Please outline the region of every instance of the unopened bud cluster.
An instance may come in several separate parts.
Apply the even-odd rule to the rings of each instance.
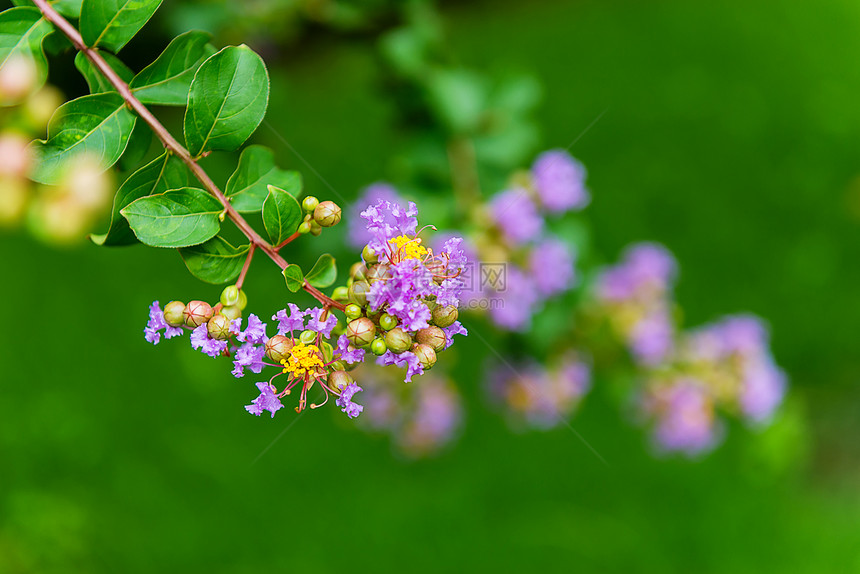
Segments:
[[[336,226],[340,221],[342,214],[342,210],[335,202],[327,200],[320,202],[319,199],[313,196],[306,196],[302,202],[302,208],[305,213],[304,218],[298,229],[298,233],[319,236],[323,228]]]

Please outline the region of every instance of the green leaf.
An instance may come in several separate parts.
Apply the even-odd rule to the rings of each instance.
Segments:
[[[123,98],[116,93],[104,93],[85,96],[66,103],[55,112],[48,125],[48,140],[33,142],[29,147],[34,160],[30,178],[38,182],[48,184],[60,184],[71,161],[78,160],[83,156],[94,158],[103,169],[107,169],[116,163],[124,152],[137,118],[124,104]]]
[[[140,198],[119,211],[128,221],[138,240],[147,245],[155,247],[186,247],[202,243],[217,235],[220,229],[220,220],[219,215],[224,209],[217,199],[202,189],[186,187]]]
[[[84,77],[92,94],[116,91],[114,87],[90,61],[83,52],[79,52],[76,56],[74,62],[76,67]],[[114,55],[108,52],[100,52],[100,54],[111,67],[120,77],[123,81],[128,82],[134,75],[133,71]]]
[[[267,107],[269,91],[269,77],[263,60],[246,45],[236,47],[227,47],[207,59],[197,71],[191,84],[184,122],[184,131],[188,149],[192,155],[197,156],[206,151],[216,150],[231,151],[237,149],[249,138],[263,120]]]
[[[179,252],[191,274],[203,281],[215,284],[222,284],[234,280],[239,274],[249,251],[250,245],[235,247],[219,235],[202,244],[180,249]]]
[[[137,167],[147,154],[151,146],[153,137],[153,133],[150,127],[143,121],[138,121],[133,130],[126,148],[118,163],[118,167],[123,171],[129,171]]]
[[[144,69],[131,80],[130,86],[138,99],[145,104],[168,105],[183,106],[187,104],[189,89],[194,75],[205,59],[214,53],[214,48],[207,44],[210,37],[209,33],[198,31],[190,31],[175,38],[155,61]]]
[[[0,105],[6,106],[17,104],[42,86],[47,79],[48,63],[42,48],[42,42],[54,29],[43,17],[37,8],[19,7],[0,12],[0,67],[12,66],[16,76],[33,74],[29,93],[7,93],[0,96]]]
[[[227,181],[225,193],[229,197],[234,208],[241,212],[255,212],[261,209],[264,201],[269,193],[267,185],[271,185],[281,188],[297,198],[301,193],[302,187],[302,181],[300,172],[279,170],[275,165],[273,152],[264,146],[250,145],[243,150],[236,170]]]
[[[430,76],[427,85],[429,103],[439,120],[445,123],[452,132],[459,135],[468,134],[476,130],[482,119],[487,99],[487,88],[483,77],[473,72],[460,70],[439,70]]]
[[[76,19],[80,19],[82,4],[83,0],[49,0],[48,3],[60,14],[67,18]],[[31,0],[13,0],[12,3],[18,6],[34,6],[34,2]]]
[[[329,254],[322,254],[319,258],[314,266],[311,270],[305,277],[309,284],[315,287],[322,288],[328,287],[336,281],[337,275],[337,270],[335,260],[333,256]]]
[[[135,244],[137,240],[126,219],[119,212],[128,205],[139,198],[187,186],[189,182],[188,172],[181,160],[170,154],[165,153],[132,174],[120,187],[115,196],[112,210],[110,227],[105,234],[89,236],[91,240],[98,245],[109,246],[119,246]]]
[[[304,276],[300,267],[295,264],[289,264],[282,272],[285,278],[287,287],[291,292],[297,292],[302,289],[304,282]]]
[[[262,212],[263,224],[272,245],[278,245],[296,231],[303,218],[302,210],[297,200],[290,194],[284,190],[269,184],[268,195],[263,203]]]
[[[85,44],[90,47],[104,47],[115,53],[119,52],[136,34],[148,21],[161,4],[161,0],[83,0],[80,18],[80,31]]]

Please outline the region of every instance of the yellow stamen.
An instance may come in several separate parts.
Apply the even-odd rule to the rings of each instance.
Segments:
[[[410,259],[422,260],[427,254],[427,249],[420,245],[421,241],[419,238],[412,238],[403,235],[390,239],[389,243],[393,246],[395,254],[395,258],[399,261]]]
[[[307,345],[298,341],[291,350],[289,356],[280,362],[284,366],[283,373],[291,373],[294,377],[303,378],[308,372],[312,372],[318,367],[324,367],[324,363],[321,357],[321,353],[319,349],[316,345]]]

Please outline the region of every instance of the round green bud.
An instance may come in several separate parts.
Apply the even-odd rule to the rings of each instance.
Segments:
[[[212,307],[206,302],[194,300],[188,303],[184,310],[184,322],[188,327],[195,328],[209,321],[213,315]]]
[[[351,302],[361,307],[367,304],[367,294],[370,289],[370,285],[364,281],[356,281],[348,288],[348,297]]]
[[[310,221],[310,231],[311,235],[315,236],[319,236],[320,235],[322,231],[322,227],[314,221]]]
[[[223,307],[220,312],[222,314],[232,321],[242,316],[242,311],[237,304],[236,306]]]
[[[248,300],[246,295],[244,291],[240,289],[239,292],[239,300],[237,304],[236,305],[240,310],[244,310],[246,308]]]
[[[342,286],[337,286],[333,291],[332,295],[332,299],[338,302],[343,302],[348,300],[348,287]]]
[[[450,305],[445,306],[438,306],[433,309],[432,314],[432,319],[435,324],[440,327],[447,327],[453,324],[458,319],[458,309]]]
[[[307,221],[303,221],[299,226],[297,230],[299,234],[306,234],[310,233],[311,229],[311,224]]]
[[[319,199],[314,196],[308,196],[303,199],[302,203],[302,207],[305,212],[309,213],[313,213],[314,211],[320,203]]]
[[[323,201],[316,206],[313,215],[314,221],[323,227],[331,227],[340,222],[342,213],[341,209],[338,205],[331,201]]]
[[[238,286],[234,285],[229,286],[225,287],[221,294],[220,299],[221,304],[225,307],[230,306],[237,305],[240,299]]]
[[[423,344],[418,344],[411,350],[416,356],[424,369],[430,369],[435,364],[437,359],[435,351],[430,346]]]
[[[382,338],[377,338],[372,341],[370,348],[372,353],[378,356],[385,354],[387,350],[387,346],[385,342]]]
[[[333,359],[333,354],[334,350],[332,345],[327,342],[323,341],[320,346],[321,352],[322,350],[324,361],[329,364]]]
[[[332,335],[338,336],[345,333],[346,326],[346,322],[343,317],[338,317],[338,320],[335,326],[332,330]]]
[[[376,328],[373,322],[369,319],[365,317],[361,317],[353,320],[348,323],[346,331],[346,335],[349,341],[356,347],[361,347],[370,344],[375,337],[376,332]]]
[[[385,333],[385,342],[391,351],[398,354],[408,350],[413,346],[413,338],[401,328],[397,327]]]
[[[332,370],[336,371],[341,370],[346,370],[346,364],[342,361],[333,361],[329,366]]]
[[[447,341],[447,337],[444,331],[440,328],[436,326],[430,326],[428,327],[417,331],[415,339],[418,343],[429,346],[435,351],[440,351],[444,349]]]
[[[179,327],[185,323],[184,316],[185,304],[180,301],[172,301],[165,306],[163,313],[165,322],[172,327]]]
[[[304,330],[300,335],[299,340],[306,345],[313,344],[317,336],[317,332],[310,330]]]
[[[366,278],[368,282],[373,283],[377,281],[390,279],[392,275],[391,274],[389,265],[385,264],[378,264],[369,268],[366,274]]]
[[[379,325],[383,330],[388,331],[396,327],[398,323],[397,319],[388,313],[385,313],[379,317]]]
[[[230,334],[230,319],[220,313],[219,313],[212,316],[207,323],[208,333],[211,339],[225,340],[229,338]]]
[[[345,307],[344,313],[348,319],[352,320],[362,316],[362,310],[360,306],[356,304],[352,303]]]
[[[373,264],[378,262],[378,256],[376,252],[367,245],[362,249],[362,257],[365,263],[369,265]]]
[[[292,339],[282,335],[275,335],[266,342],[265,349],[266,356],[274,362],[279,363],[288,357],[292,348],[294,345]]]
[[[361,280],[365,279],[367,269],[364,264],[360,262],[356,262],[351,266],[349,274],[350,277],[356,280]]]
[[[328,386],[332,389],[339,392],[354,381],[353,377],[348,373],[343,370],[337,370],[330,373],[328,377]]]

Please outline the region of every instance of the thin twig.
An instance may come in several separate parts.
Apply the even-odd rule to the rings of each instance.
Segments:
[[[274,247],[275,251],[279,251],[285,246],[290,243],[300,235],[301,234],[297,231],[291,235],[278,245]]]
[[[242,269],[238,278],[236,282],[236,287],[241,290],[252,259],[255,249],[255,245],[251,243],[248,254],[245,261]]]

